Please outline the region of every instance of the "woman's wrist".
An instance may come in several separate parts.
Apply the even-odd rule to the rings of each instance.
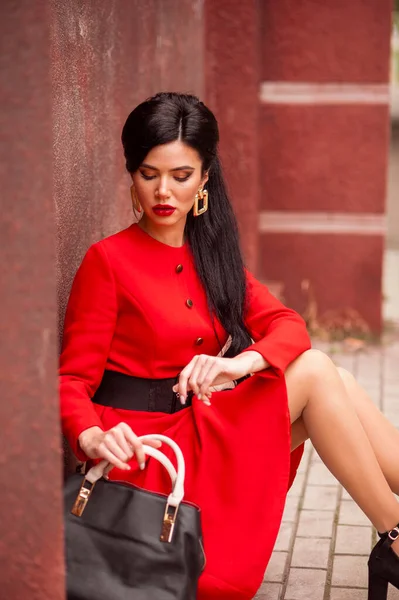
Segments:
[[[249,350],[242,353],[235,358],[243,360],[248,364],[248,370],[247,374],[255,373],[266,369],[270,367],[270,365],[260,353],[256,351]]]
[[[102,429],[98,426],[93,426],[88,428],[81,432],[81,433],[78,437],[78,441],[79,445],[83,452],[87,454],[90,452],[93,439],[98,436],[104,433]]]

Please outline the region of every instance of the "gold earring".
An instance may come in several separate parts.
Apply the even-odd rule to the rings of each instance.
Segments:
[[[205,213],[208,209],[208,197],[209,199],[208,191],[201,188],[200,188],[197,193],[195,197],[195,200],[193,209],[193,213],[195,217],[197,217]],[[200,204],[201,202],[202,206],[200,208]]]
[[[132,203],[134,211],[136,211],[139,213],[143,212],[142,211],[142,209],[138,199],[134,185],[133,183],[131,187],[130,187]]]

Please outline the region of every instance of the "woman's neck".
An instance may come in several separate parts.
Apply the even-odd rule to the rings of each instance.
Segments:
[[[157,241],[172,247],[182,247],[185,241],[184,236],[184,232],[186,219],[179,221],[172,225],[159,226],[143,215],[138,225],[141,229]]]

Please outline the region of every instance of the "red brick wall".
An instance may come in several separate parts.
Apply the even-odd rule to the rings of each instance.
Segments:
[[[261,107],[261,207],[263,211],[283,211],[281,218],[283,224],[285,211],[307,213],[340,214],[344,223],[345,215],[370,213],[380,223],[385,210],[387,155],[389,130],[388,83],[391,4],[389,0],[358,0],[327,3],[304,0],[298,2],[265,0],[262,4],[262,78],[264,84]],[[371,236],[361,229],[345,235],[336,228],[330,235],[313,233],[290,232],[268,228],[266,223],[262,236],[260,255],[260,274],[263,278],[284,280],[286,298],[297,309],[303,308],[303,297],[300,284],[303,279],[311,279],[321,313],[330,308],[341,309],[348,306],[358,309],[374,330],[381,328],[383,233]],[[301,90],[300,84],[305,84],[305,91]]]
[[[220,150],[232,200],[239,220],[243,248],[249,267],[254,270],[257,266],[258,248],[259,172],[259,133],[258,129],[260,69],[260,37],[258,3],[254,0],[217,0],[206,0],[205,5],[205,100],[216,115],[220,126],[221,142]]]
[[[324,2],[320,0],[297,0],[294,5],[291,0],[262,0],[262,80],[268,81],[314,82],[384,83],[388,80],[390,41],[390,28],[392,5],[391,0],[336,0],[332,2]]]

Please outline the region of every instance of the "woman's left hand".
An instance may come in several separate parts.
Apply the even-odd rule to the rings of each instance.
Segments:
[[[186,403],[187,393],[191,390],[195,393],[199,400],[203,400],[204,404],[210,405],[209,399],[212,394],[211,386],[214,386],[226,383],[242,377],[253,372],[254,362],[254,354],[260,357],[258,353],[249,351],[241,354],[233,358],[227,358],[204,355],[195,356],[180,374],[178,383],[174,386],[173,390],[180,395],[180,400],[182,404]],[[265,364],[263,368],[268,365],[263,361]]]

